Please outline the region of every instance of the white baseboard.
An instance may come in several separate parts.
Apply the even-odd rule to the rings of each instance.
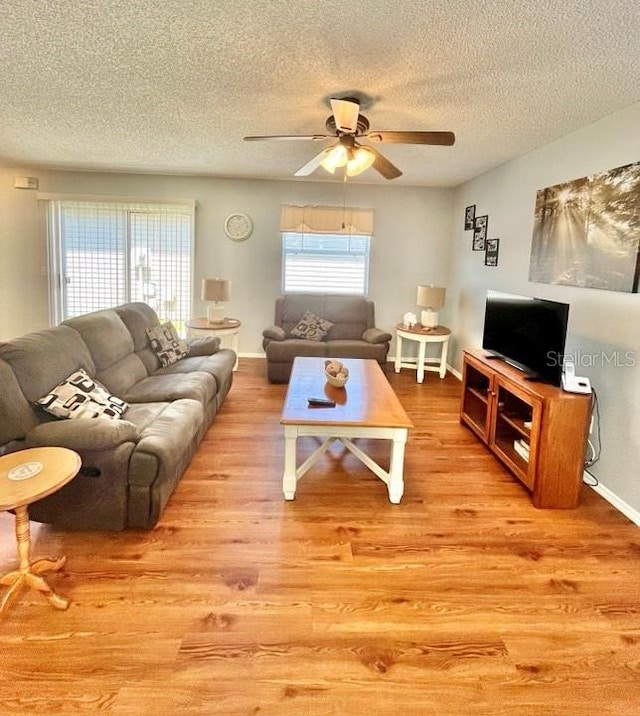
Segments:
[[[462,381],[462,374],[458,371],[448,364],[447,363],[447,368],[448,372],[452,373],[458,380]]]
[[[635,524],[640,527],[640,512],[631,506],[606,487],[600,483],[596,485],[590,484],[589,480],[593,479],[591,475],[585,473],[585,483],[601,496],[615,508]]]

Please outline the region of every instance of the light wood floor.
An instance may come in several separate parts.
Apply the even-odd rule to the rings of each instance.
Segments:
[[[400,506],[388,503],[385,486],[352,457],[336,447],[301,480],[295,502],[282,501],[283,442],[279,414],[286,387],[267,385],[261,360],[241,360],[233,389],[155,530],[118,533],[67,533],[33,524],[34,556],[67,554],[68,566],[48,579],[72,604],[67,612],[56,611],[38,594],[23,594],[0,625],[0,714],[218,715],[384,715],[467,716],[504,714],[546,716],[640,714],[640,531],[586,486],[576,511],[537,511],[524,490],[458,421],[459,381],[429,374],[421,386],[409,370],[389,378],[415,425],[406,448],[406,491]],[[0,573],[15,566],[13,517],[0,514]],[[384,460],[386,444],[368,444],[376,457]]]

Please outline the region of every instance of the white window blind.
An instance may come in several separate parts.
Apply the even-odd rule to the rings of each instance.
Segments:
[[[282,292],[312,292],[366,295],[368,291],[369,237],[315,234],[302,234],[285,232],[282,236],[283,253],[282,258]]]
[[[171,320],[180,331],[191,312],[192,258],[193,252],[193,207],[189,205],[88,201],[54,200],[50,204],[49,241],[50,246],[52,319],[54,323],[76,315],[114,306],[127,301],[144,301],[154,308],[162,320]]]
[[[301,207],[284,205],[281,214],[282,250],[282,292],[313,292],[367,295],[368,289],[370,243],[373,230],[373,210],[348,207],[321,207],[315,206]]]

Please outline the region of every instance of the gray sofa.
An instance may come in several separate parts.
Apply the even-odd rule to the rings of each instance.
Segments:
[[[383,366],[386,362],[391,338],[390,334],[375,327],[374,302],[359,296],[324,294],[288,294],[276,299],[274,324],[263,331],[263,345],[267,361],[267,378],[274,383],[285,383],[289,380],[294,358],[298,356],[374,359]],[[320,341],[291,337],[291,333],[307,310],[333,324],[324,339]]]
[[[188,356],[164,369],[149,344],[145,328],[160,325],[156,313],[144,303],[132,303],[67,320],[57,327],[34,332],[0,344],[0,454],[30,447],[61,446],[76,450],[82,458],[81,472],[58,492],[29,506],[30,517],[37,521],[53,523],[67,528],[120,530],[127,527],[146,528],[153,527],[231,387],[235,352],[219,348],[219,338],[192,338]],[[119,421],[106,418],[65,420],[53,417],[33,403],[78,369],[82,369],[130,406]]]

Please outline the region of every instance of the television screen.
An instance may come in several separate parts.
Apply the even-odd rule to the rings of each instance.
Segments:
[[[549,382],[560,387],[568,317],[569,305],[549,300],[496,292],[488,290],[487,294],[482,347],[490,353],[508,362],[526,373],[530,378]]]

